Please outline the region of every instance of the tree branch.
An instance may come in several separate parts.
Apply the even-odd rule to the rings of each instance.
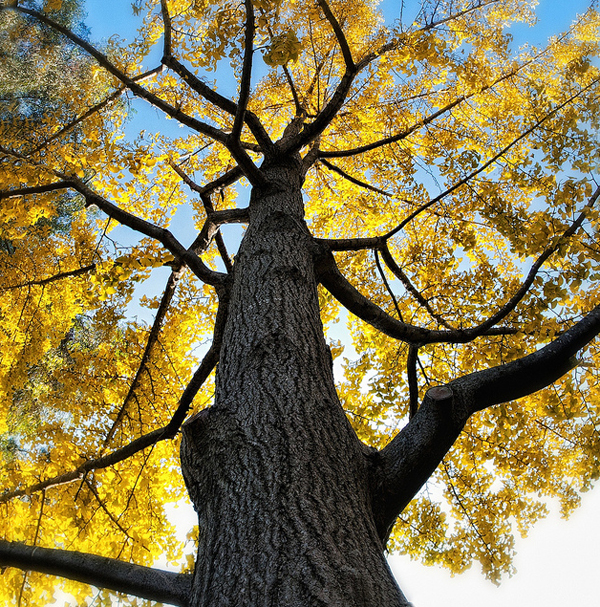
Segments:
[[[322,164],[331,170],[337,173],[350,182],[361,187],[383,195],[391,198],[392,194],[365,182],[362,181],[350,175],[345,171],[323,158],[319,158],[319,152],[316,152],[317,158],[320,162]]]
[[[317,1],[327,20],[330,24],[333,30],[343,55],[347,73],[356,71],[356,67],[347,40],[341,27],[335,16],[331,10],[326,0],[317,0]]]
[[[354,64],[348,44],[342,29],[325,0],[317,0],[320,6],[333,29],[343,54],[346,68],[344,73],[330,100],[320,112],[312,123],[304,126],[303,130],[294,136],[281,142],[280,148],[282,153],[294,152],[309,144],[321,135],[339,111],[346,99],[354,80],[360,69]]]
[[[255,29],[254,9],[251,0],[245,0],[246,18],[244,45],[244,53],[242,71],[240,82],[240,95],[238,101],[233,125],[231,133],[229,137],[231,141],[239,142],[243,125],[245,120],[245,114],[250,95],[251,76],[252,70],[253,49]]]
[[[144,220],[121,209],[92,190],[79,179],[72,177],[68,179],[70,186],[84,196],[87,206],[94,204],[110,217],[114,219],[123,225],[158,241],[182,263],[186,264],[194,274],[204,282],[214,286],[222,284],[226,275],[212,270],[206,266],[194,251],[187,249],[176,239],[170,231]]]
[[[100,102],[94,105],[81,115],[77,117],[62,127],[43,142],[29,153],[34,154],[40,151],[46,147],[52,142],[88,118],[92,116],[101,110],[113,101],[119,98],[122,93],[127,89],[126,85],[117,88],[113,93]],[[163,65],[138,75],[132,78],[132,81],[139,82],[148,78],[162,71]]]
[[[65,180],[53,183],[36,186],[20,188],[9,190],[0,191],[0,200],[11,198],[50,192],[54,191],[67,189],[71,187],[71,183]],[[10,151],[0,147],[0,151],[4,153],[10,154]]]
[[[147,101],[181,123],[200,133],[204,134],[221,143],[226,145],[227,134],[219,129],[196,119],[186,114],[139,85],[134,78],[128,76],[117,67],[103,54],[90,44],[69,30],[40,12],[22,7],[16,6],[0,6],[0,10],[14,10],[32,17],[61,33],[96,59],[100,65],[119,80],[135,95]]]
[[[57,476],[39,482],[21,489],[9,490],[0,494],[0,504],[49,488],[69,483],[83,479],[91,471],[112,466],[163,440],[173,438],[177,432],[198,391],[207,379],[217,363],[219,358],[222,333],[226,318],[228,301],[228,294],[224,291],[220,297],[220,302],[215,323],[213,342],[183,393],[180,399],[179,404],[170,421],[166,426],[157,429],[134,440],[128,444],[108,454],[95,459],[86,461],[75,469]]]
[[[165,0],[161,0],[161,10],[165,33],[165,39],[162,64],[176,72],[183,80],[189,86],[206,100],[234,117],[239,109],[236,103],[218,93],[203,82],[173,55],[171,49],[171,21]],[[246,109],[244,113],[244,119],[250,129],[263,153],[268,156],[272,151],[273,143],[256,114]]]
[[[481,87],[473,92],[463,95],[431,114],[418,121],[411,126],[396,134],[358,147],[346,150],[321,150],[319,153],[319,158],[334,158],[347,157],[364,153],[392,143],[400,141],[406,138],[419,129],[431,123],[460,104],[475,96],[491,89],[495,86],[507,79],[514,76],[531,63],[537,59],[538,55],[535,58],[525,62],[516,68],[504,74],[489,84]],[[359,68],[363,67],[362,60],[359,64]]]
[[[209,376],[219,360],[222,342],[223,334],[228,313],[229,299],[229,294],[226,292],[222,292],[219,298],[219,304],[215,320],[212,344],[185,390],[181,398],[177,409],[173,415],[169,423],[165,428],[163,438],[167,438],[174,437],[183,423],[192,403],[193,399],[200,388]]]
[[[600,333],[600,305],[596,307],[567,331],[541,349],[527,356],[509,363],[467,375],[448,383],[449,388],[464,399],[468,415],[493,405],[517,399],[537,391],[551,384],[563,375],[577,366],[576,355],[583,349]]]
[[[412,32],[413,34],[417,34],[429,31],[448,22],[455,20],[470,13],[492,4],[500,2],[502,0],[487,0],[458,12],[436,21],[433,21]],[[379,57],[398,48],[402,42],[402,39],[396,39],[382,46],[377,50],[370,53],[361,59],[358,64],[358,68],[362,69],[367,65]]]
[[[133,398],[140,385],[142,374],[146,371],[150,356],[158,340],[159,334],[168,310],[173,298],[178,282],[183,270],[182,266],[173,270],[170,274],[152,325],[141,360],[133,380],[118,412],[104,440],[104,449],[109,445],[124,417],[129,404]]]
[[[594,80],[589,84],[550,111],[542,118],[538,120],[530,127],[514,139],[482,165],[454,184],[444,192],[427,202],[421,205],[406,218],[396,227],[381,237],[387,240],[403,229],[407,224],[428,208],[449,195],[459,188],[467,183],[498,160],[520,141],[532,133],[546,121],[588,90],[596,85],[600,82],[600,78]]]
[[[209,194],[216,189],[225,187],[235,182],[243,173],[239,167],[234,168],[205,186],[199,186],[177,165],[169,158],[169,164],[172,168],[192,190],[200,194],[207,216],[203,226],[190,248],[193,252],[199,253],[207,249],[213,238],[215,239],[218,249],[228,273],[232,273],[233,265],[226,248],[222,234],[218,229],[223,223],[245,223],[249,220],[247,208],[235,209],[227,209],[220,211],[215,211]]]
[[[386,540],[397,516],[408,504],[431,475],[460,433],[468,418],[476,412],[497,404],[521,398],[550,385],[577,365],[575,356],[589,344],[600,332],[600,306],[597,306],[580,321],[549,344],[534,353],[512,362],[462,376],[445,385],[435,387],[428,390],[418,411],[409,422],[383,450],[374,455],[373,494],[375,518],[380,536]]]
[[[554,243],[546,248],[540,255],[530,269],[526,278],[521,286],[504,306],[488,319],[476,327],[475,330],[486,330],[495,325],[502,320],[511,312],[515,309],[518,304],[527,293],[544,262],[556,252],[564,242],[570,238],[582,224],[587,216],[586,211],[592,208],[600,196],[600,185],[592,195],[589,200],[584,209],[573,223],[556,239]]]
[[[51,575],[55,575],[100,587],[154,601],[187,607],[191,591],[191,575],[173,573],[133,564],[101,556],[71,551],[52,549],[29,546],[20,543],[0,541],[0,567],[15,567],[28,571],[32,570]]]
[[[28,281],[20,284],[3,287],[0,288],[0,290],[5,291],[17,289],[25,287],[36,286],[41,286],[67,278],[79,276],[95,270],[97,264],[90,264],[90,265],[73,270],[64,272],[42,279]]]
[[[140,437],[128,444],[106,455],[92,460],[88,460],[75,469],[57,476],[39,482],[21,489],[5,490],[0,496],[0,504],[5,503],[13,499],[29,495],[43,490],[49,488],[69,483],[83,479],[87,473],[93,470],[102,469],[116,464],[127,459],[142,450],[159,442],[165,430],[165,426]]]
[[[417,372],[418,350],[418,346],[413,345],[409,345],[406,367],[407,369],[407,381],[409,389],[409,419],[412,419],[418,410],[418,383]]]
[[[325,251],[318,257],[316,269],[319,281],[334,297],[352,313],[388,336],[408,343],[421,345],[431,343],[466,343],[481,335],[502,335],[515,333],[516,329],[506,328],[492,328],[482,333],[476,332],[472,329],[456,329],[448,331],[432,330],[414,326],[393,318],[373,302],[361,294],[340,272],[331,253]]]
[[[411,282],[404,272],[396,262],[389,250],[387,242],[384,243],[379,250],[386,265],[401,282],[408,292],[416,299],[419,304],[425,308],[432,318],[433,318],[441,325],[451,331],[457,330],[442,317],[433,310],[425,298]]]
[[[399,320],[403,321],[402,313],[399,308],[397,300],[390,286],[384,271],[381,265],[379,258],[379,251],[375,248],[374,254],[376,265],[381,278],[392,300],[398,316]]]

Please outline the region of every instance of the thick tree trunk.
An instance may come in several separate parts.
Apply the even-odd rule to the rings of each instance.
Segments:
[[[262,169],[273,186],[267,191],[252,193],[249,226],[236,259],[230,305],[218,370],[215,405],[184,427],[182,465],[189,493],[199,515],[199,543],[191,606],[204,607],[231,605],[252,607],[323,606],[364,607],[404,605],[405,599],[392,578],[373,519],[369,487],[368,454],[347,421],[335,391],[329,350],[324,340],[319,313],[313,258],[315,248],[303,219],[300,168],[295,161]]]

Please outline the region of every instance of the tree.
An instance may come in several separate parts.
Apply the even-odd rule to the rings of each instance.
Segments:
[[[62,346],[63,356],[41,396],[48,412],[37,441],[21,439],[3,468],[3,535],[0,550],[7,596],[38,604],[55,584],[48,574],[155,601],[184,605],[405,605],[383,557],[387,545],[460,572],[476,558],[493,581],[511,569],[513,527],[522,533],[545,513],[544,498],[556,497],[567,514],[599,475],[597,336],[600,329],[596,200],[598,97],[598,14],[591,8],[544,48],[512,48],[508,25],[535,20],[529,2],[518,0],[424,0],[412,24],[385,25],[369,1],[296,3],[265,0],[239,2],[136,1],[132,8],[142,21],[137,39],[95,46],[54,19],[60,0],[0,4],[0,15],[17,14],[62,35],[96,61],[91,78],[64,97],[66,116],[42,115],[27,138],[11,136],[1,145],[0,180],[3,237],[26,245],[2,254],[3,296],[3,429],[11,438],[10,413],[34,363]],[[178,563],[185,553],[165,515],[165,504],[181,499],[186,489],[198,513],[197,552],[177,574],[151,568],[159,556]],[[43,219],[55,216],[62,192],[77,193],[86,207],[34,252],[27,244]],[[133,95],[180,125],[161,134],[133,131],[125,122]],[[228,61],[239,85],[234,101],[208,82]],[[339,365],[342,344],[333,331],[345,308],[355,353]],[[177,208],[191,209],[196,233],[187,247],[172,216]],[[227,224],[243,224],[243,237],[233,259],[221,230]],[[125,316],[135,301],[155,312],[151,327]],[[72,340],[84,317],[94,340]],[[80,602],[90,588],[64,582]],[[156,279],[168,273],[162,296],[156,294]],[[148,69],[157,47],[161,49],[160,67]],[[119,224],[139,235],[126,242]],[[75,124],[86,137],[68,136]]]

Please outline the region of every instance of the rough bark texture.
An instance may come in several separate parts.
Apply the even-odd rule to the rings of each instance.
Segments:
[[[304,222],[299,163],[293,162],[262,168],[272,185],[268,191],[253,191],[249,226],[236,260],[228,319],[221,352],[214,407],[185,426],[182,447],[182,466],[188,489],[199,516],[199,544],[191,606],[351,607],[400,606],[406,602],[389,571],[373,517],[369,485],[369,454],[347,421],[335,392],[330,357],[320,321],[313,257],[315,247]]]

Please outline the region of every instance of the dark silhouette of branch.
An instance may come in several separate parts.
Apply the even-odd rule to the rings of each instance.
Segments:
[[[0,540],[0,567],[15,567],[28,571],[32,570],[47,574],[59,576],[100,587],[154,601],[167,603],[183,607],[188,607],[192,576],[168,572],[95,555],[71,551],[44,548]]]
[[[105,468],[114,465],[131,457],[137,453],[163,440],[173,438],[177,433],[198,391],[210,375],[218,361],[223,329],[226,317],[228,300],[227,294],[223,293],[221,297],[214,330],[213,342],[183,393],[181,397],[177,408],[168,424],[142,436],[108,454],[85,462],[73,470],[20,489],[4,491],[0,496],[0,504],[8,502],[12,499],[28,495],[53,487],[81,480],[91,471]]]
[[[399,320],[403,321],[402,313],[399,308],[397,300],[390,286],[384,271],[381,265],[379,257],[379,251],[375,248],[374,254],[377,268],[381,278],[393,302],[395,308],[398,315]]]
[[[379,250],[386,265],[401,282],[408,292],[416,299],[419,304],[425,308],[432,318],[433,318],[441,325],[451,331],[457,330],[446,321],[446,320],[434,311],[427,300],[412,283],[408,277],[396,262],[390,252],[386,241]]]
[[[394,135],[352,149],[335,151],[336,150],[321,150],[319,154],[319,158],[334,158],[347,157],[361,154],[395,142],[401,141],[419,129],[429,124],[448,112],[474,94],[467,96],[462,96],[446,105],[437,111],[423,118],[408,128]]]
[[[120,97],[127,88],[125,85],[117,88],[113,93],[101,101],[94,105],[85,112],[62,127],[48,138],[43,143],[32,150],[29,154],[35,154],[48,146],[52,142],[71,130],[83,121],[99,112],[105,107]],[[133,81],[138,82],[142,81],[162,71],[163,67],[162,65],[131,78]]]
[[[203,82],[171,53],[171,21],[166,2],[161,0],[161,8],[165,37],[163,52],[162,64],[176,72],[183,80],[189,86],[206,100],[230,115],[235,116],[238,110],[238,104],[223,96]],[[244,113],[244,118],[260,147],[255,151],[261,151],[267,155],[272,151],[273,143],[257,116],[246,109]]]
[[[364,296],[341,274],[331,253],[324,250],[317,260],[317,272],[320,283],[343,305],[352,313],[380,331],[386,335],[412,344],[445,343],[466,343],[482,335],[499,335],[514,334],[516,329],[499,327],[491,328],[484,332],[477,332],[472,329],[432,330],[414,326],[393,318],[373,302]]]
[[[486,330],[504,319],[511,312],[515,309],[518,304],[526,294],[533,283],[540,269],[546,260],[552,256],[560,247],[566,241],[573,235],[586,219],[586,211],[592,208],[600,196],[600,185],[592,195],[589,200],[584,209],[568,228],[559,237],[554,239],[554,243],[548,246],[539,256],[530,269],[524,282],[507,303],[488,319],[476,327],[476,330]]]
[[[317,0],[317,1],[327,20],[330,24],[333,30],[341,50],[344,60],[347,72],[353,72],[356,70],[356,66],[352,57],[352,54],[343,30],[328,4],[327,0]]]
[[[17,188],[9,190],[0,191],[0,200],[17,197],[32,195],[54,191],[63,190],[70,187],[70,181],[60,181],[58,182],[36,186]],[[8,155],[14,155],[11,151],[5,148],[0,147],[1,152]]]
[[[530,127],[514,139],[486,162],[466,176],[454,184],[444,192],[427,202],[421,205],[407,217],[397,226],[381,237],[387,240],[399,232],[411,221],[424,211],[472,180],[476,176],[488,168],[503,156],[520,141],[529,135],[542,125],[547,120],[553,116],[584,93],[598,84],[600,79],[596,79],[550,111],[542,118],[538,120]]]
[[[27,188],[5,191],[3,197],[36,193],[42,188],[46,191],[71,188],[83,195],[86,201],[86,206],[95,205],[110,217],[133,230],[159,241],[175,257],[178,262],[186,264],[195,275],[207,284],[214,286],[223,284],[227,275],[212,270],[206,266],[197,254],[193,250],[187,249],[178,241],[170,231],[149,222],[120,208],[95,192],[82,180],[73,175],[67,176],[57,171],[52,171],[61,181],[33,188]],[[14,156],[34,166],[41,166],[26,157],[12,150],[7,149],[0,145],[0,152]]]
[[[364,153],[407,138],[411,134],[434,121],[449,112],[455,107],[477,95],[489,90],[506,80],[516,75],[526,67],[537,60],[544,53],[539,53],[538,55],[506,73],[502,75],[492,82],[458,98],[436,111],[426,116],[409,127],[398,133],[358,147],[346,150],[321,150],[319,153],[319,158],[336,158],[353,156]],[[362,68],[364,61],[359,62],[359,68]]]
[[[418,385],[417,370],[418,350],[418,346],[414,345],[409,345],[406,367],[407,369],[407,381],[409,389],[409,419],[411,419],[416,413],[418,409]]]
[[[245,118],[245,114],[249,99],[250,93],[255,25],[254,10],[251,0],[245,0],[246,18],[244,45],[244,53],[242,71],[240,82],[240,94],[237,105],[233,126],[230,136],[230,140],[239,143],[241,133]]]
[[[428,389],[418,410],[408,423],[382,451],[374,455],[375,470],[373,499],[377,525],[380,536],[386,539],[397,515],[405,508],[439,464],[458,436],[467,420],[472,414],[491,406],[524,397],[548,386],[573,369],[577,364],[576,356],[600,333],[600,306],[597,306],[581,320],[547,345],[533,353],[512,362],[462,376],[446,384]]]
[[[147,370],[147,366],[151,355],[158,340],[160,332],[177,287],[177,285],[183,271],[183,267],[173,270],[170,274],[160,302],[151,328],[148,337],[144,351],[134,378],[118,412],[104,440],[104,449],[109,445],[124,417],[131,402],[140,386],[142,375]]]
[[[192,190],[200,194],[207,216],[202,229],[189,249],[199,254],[207,248],[214,237],[221,257],[228,273],[232,273],[233,265],[226,248],[222,234],[218,229],[223,223],[248,223],[248,209],[227,209],[220,211],[215,211],[211,199],[211,192],[218,188],[223,188],[236,182],[243,173],[239,167],[234,168],[212,182],[204,186],[199,186],[179,166],[169,159],[169,164],[172,168]]]
[[[322,164],[331,170],[337,173],[350,182],[361,187],[383,195],[391,198],[392,194],[384,190],[362,181],[352,176],[342,169],[323,158],[318,158],[320,152],[317,152],[317,157]]]
[[[32,286],[41,286],[67,278],[79,276],[95,270],[97,264],[91,264],[74,270],[62,272],[58,274],[42,279],[29,281],[15,285],[5,287],[1,287],[1,290],[7,291]]]

